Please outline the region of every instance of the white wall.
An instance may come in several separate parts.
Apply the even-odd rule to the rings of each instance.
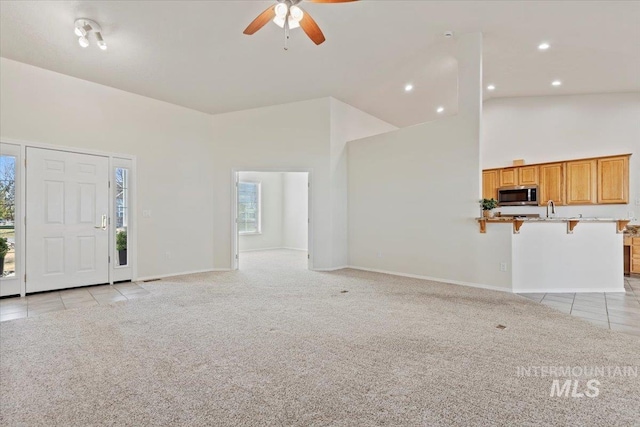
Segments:
[[[345,229],[341,223],[346,223],[346,213],[343,200],[333,200],[338,188],[346,188],[346,163],[340,168],[335,167],[336,159],[341,158],[346,140],[342,142],[332,138],[332,99],[325,98],[223,114],[213,116],[213,164],[215,201],[214,214],[216,226],[214,230],[214,258],[216,268],[230,268],[233,264],[231,245],[231,182],[232,170],[269,170],[310,171],[312,238],[310,252],[313,269],[332,269],[344,266],[347,242],[335,229]],[[378,129],[372,129],[368,134],[375,133]]]
[[[632,210],[640,218],[640,93],[604,94],[493,99],[484,103],[482,169],[512,165],[513,159],[524,159],[528,163],[535,163],[619,154],[633,153],[630,165],[630,205],[559,207],[560,216],[572,216],[576,215],[626,218]],[[532,207],[500,208],[504,212],[544,213],[544,208]]]
[[[261,204],[260,208],[261,224],[261,234],[240,235],[239,240],[239,251],[280,248],[283,246],[283,175],[282,173],[256,172],[241,172],[239,175],[239,180],[249,182],[259,182],[261,185]]]
[[[348,149],[349,245],[349,262],[355,267],[427,277],[454,283],[465,283],[504,289],[511,288],[511,274],[499,272],[499,262],[511,263],[510,245],[505,244],[508,235],[504,233],[480,234],[473,218],[478,215],[478,199],[480,192],[480,142],[482,102],[482,37],[479,33],[459,36],[457,43],[457,55],[459,67],[459,114],[455,116],[351,142]]]
[[[567,234],[567,223],[528,222],[522,225],[519,234],[512,235],[513,265],[513,292],[543,293],[594,292],[624,292],[623,267],[623,235],[616,233],[616,223],[579,222],[572,234]],[[489,224],[488,227],[497,228],[501,227],[511,229],[511,224]]]
[[[6,59],[0,57],[0,138],[128,154],[137,156],[138,201],[136,210],[138,229],[138,277],[150,277],[173,273],[211,269],[213,265],[213,211],[214,199],[211,160],[214,155],[211,142],[211,116],[184,108]],[[151,210],[151,218],[142,218],[142,210]]]
[[[308,246],[308,173],[283,173],[283,200],[282,211],[283,215],[282,220],[282,247],[290,249],[307,250]]]
[[[332,258],[334,266],[348,266],[348,165],[347,142],[396,130],[396,127],[336,99],[331,98],[330,102],[331,114],[331,125],[330,142],[331,150],[330,155],[332,184],[331,188],[332,192],[331,196],[333,206],[332,211],[333,251]]]
[[[212,170],[215,196],[214,217],[216,226],[214,230],[214,260],[216,268],[232,268],[231,235],[231,186],[232,170],[310,170],[312,174],[311,181],[311,193],[313,209],[311,214],[314,219],[313,239],[311,251],[313,267],[331,267],[331,255],[332,249],[330,212],[331,214],[329,156],[329,100],[325,98],[218,115],[212,117],[213,127],[212,145],[214,150]]]

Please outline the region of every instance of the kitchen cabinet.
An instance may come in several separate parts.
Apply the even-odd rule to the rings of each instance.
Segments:
[[[499,186],[499,170],[489,170],[487,171],[483,171],[482,192],[482,197],[488,199],[492,198],[497,200],[497,190]]]
[[[538,166],[523,166],[518,168],[518,185],[524,185],[522,186],[531,185],[538,185]]]
[[[640,274],[640,237],[635,237],[631,239],[631,272],[633,273]]]
[[[498,168],[483,171],[483,198],[497,198],[497,188],[501,187],[538,185],[539,205],[545,205],[550,199],[559,205],[629,204],[629,167],[631,154],[593,158],[559,161],[551,163],[546,163]]]
[[[499,170],[500,182],[500,187],[514,186],[518,185],[518,168],[507,168]]]
[[[567,178],[566,189],[567,205],[582,205],[595,204],[597,201],[597,160],[591,159],[589,160],[580,160],[567,162],[566,166]]]
[[[621,156],[617,157],[597,159],[597,183],[598,187],[597,194],[597,202],[600,204],[627,204],[629,199],[628,191],[629,171],[629,156]]]
[[[566,203],[565,196],[565,163],[552,163],[539,166],[539,189],[538,193],[539,197],[539,203],[542,207],[547,204],[549,200],[553,200],[556,205],[563,205]]]

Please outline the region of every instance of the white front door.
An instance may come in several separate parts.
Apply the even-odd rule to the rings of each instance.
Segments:
[[[26,153],[26,293],[105,283],[109,282],[108,258],[109,254],[108,216],[109,208],[109,160],[105,157],[28,147]]]

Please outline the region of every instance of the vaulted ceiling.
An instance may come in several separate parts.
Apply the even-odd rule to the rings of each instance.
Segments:
[[[322,28],[328,41],[317,47],[299,29],[293,30],[288,52],[283,50],[283,30],[271,23],[253,36],[242,35],[243,28],[272,3],[268,1],[1,1],[0,6],[0,56],[212,114],[321,97],[332,96],[401,127],[433,119],[440,104],[450,113],[456,109],[457,66],[452,54],[453,41],[442,36],[448,29],[458,34],[480,31],[484,33],[484,82],[496,84],[496,91],[484,95],[496,97],[640,91],[640,2],[632,1],[387,1],[366,0],[336,5],[301,3]],[[100,23],[109,49],[81,48],[73,31],[75,18],[92,18]],[[550,42],[551,48],[543,52],[536,48],[541,41]],[[555,78],[564,82],[559,88],[549,85]],[[415,90],[406,94],[404,85],[411,82]]]

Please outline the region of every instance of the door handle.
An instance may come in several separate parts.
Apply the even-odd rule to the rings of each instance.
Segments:
[[[99,226],[94,226],[94,228],[99,229],[106,230],[107,228],[107,215],[105,214],[103,214],[101,218],[101,225]]]

